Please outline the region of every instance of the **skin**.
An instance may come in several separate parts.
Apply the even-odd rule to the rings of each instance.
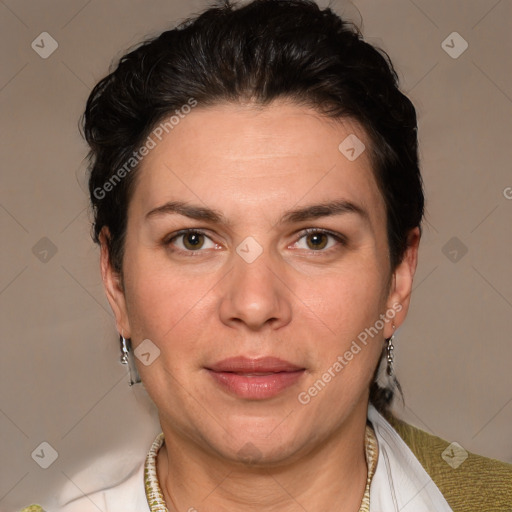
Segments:
[[[369,140],[357,122],[328,120],[311,109],[282,100],[260,109],[250,104],[195,108],[143,160],[129,207],[122,279],[113,271],[106,246],[107,228],[102,233],[101,267],[104,284],[120,332],[136,346],[149,338],[161,351],[151,366],[136,362],[144,385],[157,407],[166,442],[157,456],[158,476],[169,510],[228,511],[358,511],[365,487],[367,470],[364,452],[364,435],[370,383],[385,342],[406,317],[417,259],[419,230],[410,231],[407,254],[395,270],[390,268],[384,202],[373,176],[368,149],[351,163],[337,148],[349,134],[355,134],[369,148]],[[218,386],[204,367],[237,354],[249,357],[275,356],[307,369],[298,382],[271,399],[250,400],[230,395]],[[400,305],[402,310],[305,406],[296,397],[313,385],[362,332],[388,310]],[[350,212],[293,222],[279,222],[288,210],[341,199],[358,206],[365,214]],[[146,214],[167,202],[178,200],[222,213],[222,222],[192,219],[176,213]],[[263,253],[249,264],[235,250],[248,235],[256,239]],[[207,235],[201,248],[193,250],[183,237],[171,238],[177,231],[188,228],[202,229]],[[304,234],[305,228],[326,229],[344,236],[346,244],[333,238]],[[250,441],[258,461],[246,462],[238,452]]]

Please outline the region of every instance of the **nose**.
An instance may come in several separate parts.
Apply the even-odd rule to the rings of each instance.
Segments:
[[[286,264],[264,251],[253,261],[245,259],[237,253],[233,254],[233,268],[224,284],[219,312],[221,320],[226,325],[239,328],[243,326],[248,330],[256,331],[266,328],[277,329],[286,325],[290,322],[292,316],[291,293],[286,284]]]

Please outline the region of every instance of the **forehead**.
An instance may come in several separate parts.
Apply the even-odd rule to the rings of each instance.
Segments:
[[[287,102],[276,102],[268,106],[256,108],[252,105],[224,104],[206,108],[198,106],[172,126],[151,135],[156,144],[144,159],[138,172],[136,187],[131,206],[142,212],[172,199],[189,200],[235,215],[247,212],[270,214],[277,209],[286,209],[297,204],[341,198],[358,203],[377,219],[385,212],[384,204],[373,174],[369,150],[369,141],[364,131],[358,123],[350,119],[335,121],[325,118],[312,109]]]

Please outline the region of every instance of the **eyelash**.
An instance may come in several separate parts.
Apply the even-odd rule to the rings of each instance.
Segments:
[[[343,235],[332,231],[320,228],[306,228],[300,232],[301,234],[298,240],[312,234],[323,234],[327,235],[331,237],[342,246],[346,247],[348,244],[347,238]],[[340,248],[338,247],[332,247],[326,250],[310,250],[311,252],[316,253],[329,253],[335,250]]]
[[[333,238],[342,246],[347,246],[348,243],[346,237],[338,233],[328,230],[320,228],[307,228],[300,231],[300,235],[296,243],[303,238],[313,234],[324,234]],[[171,246],[173,241],[174,241],[180,237],[193,233],[203,235],[213,242],[209,236],[202,229],[189,228],[181,230],[164,240],[163,242],[165,246]],[[180,252],[189,256],[196,256],[205,251],[200,249],[195,251],[189,250],[185,250],[174,248],[172,252]],[[326,250],[310,250],[311,253],[325,254],[329,254],[340,247],[332,247]]]

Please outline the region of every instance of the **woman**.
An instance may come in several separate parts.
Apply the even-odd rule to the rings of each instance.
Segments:
[[[162,431],[139,466],[126,480],[62,505],[65,512],[97,509],[104,511],[334,511],[351,512],[512,510],[512,465],[474,455],[398,420],[390,411],[395,387],[399,389],[393,373],[393,335],[406,318],[416,266],[424,201],[418,161],[416,113],[411,103],[398,89],[396,73],[385,54],[363,41],[356,29],[330,11],[305,0],[257,0],[237,9],[229,5],[210,9],[176,29],[167,31],[123,57],[117,68],[91,91],[84,118],[84,134],[91,148],[90,192],[94,215],[94,237],[101,247],[101,270],[106,293],[116,319],[124,361],[130,365],[131,383],[141,381],[158,409]]]

